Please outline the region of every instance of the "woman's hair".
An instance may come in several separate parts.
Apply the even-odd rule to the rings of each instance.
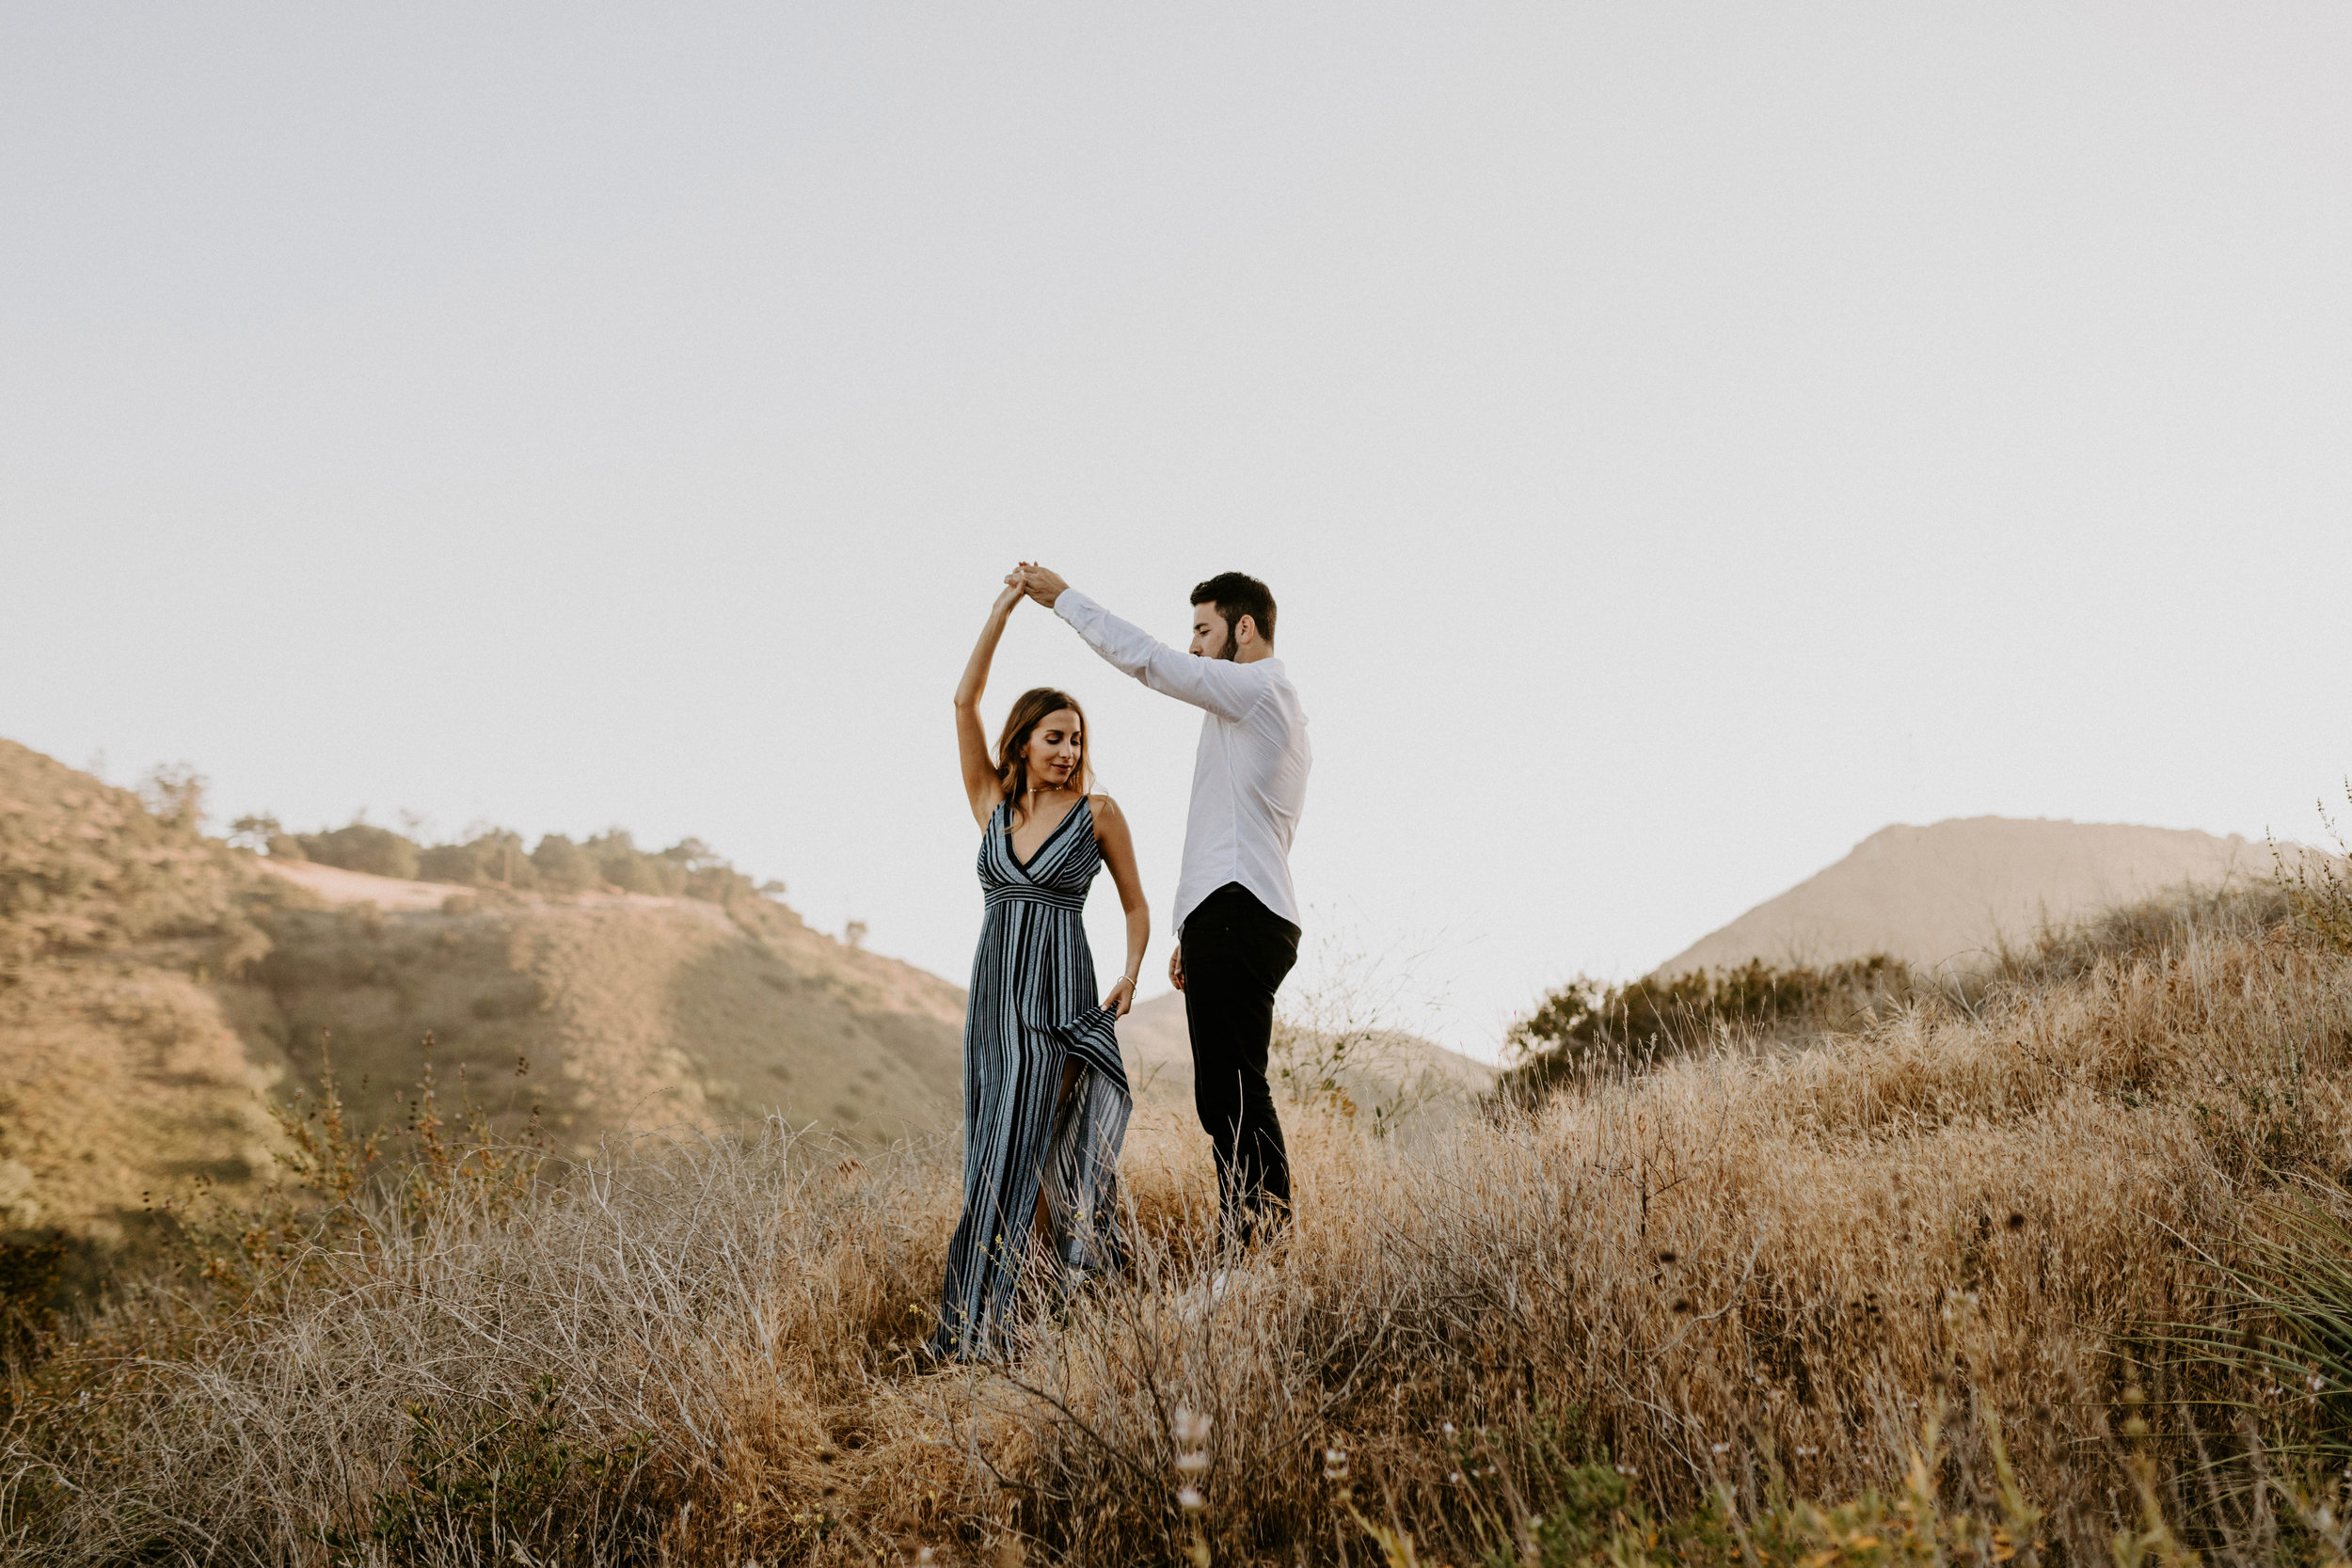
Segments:
[[[1079,760],[1070,783],[1084,795],[1090,787],[1090,763],[1084,711],[1075,699],[1057,689],[1036,688],[1024,692],[1013,704],[1001,732],[996,753],[997,776],[1004,788],[1009,815],[1023,810],[1022,802],[1030,786],[1027,775],[1026,748],[1034,729],[1049,715],[1066,709],[1079,716]]]

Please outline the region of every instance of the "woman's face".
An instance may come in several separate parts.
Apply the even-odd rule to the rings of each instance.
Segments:
[[[1062,708],[1045,716],[1031,732],[1025,747],[1026,771],[1034,788],[1067,788],[1076,777],[1082,754],[1082,721],[1075,712]]]

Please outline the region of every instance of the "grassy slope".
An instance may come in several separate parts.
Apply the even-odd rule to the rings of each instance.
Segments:
[[[926,1374],[913,1359],[957,1204],[955,1170],[933,1157],[816,1165],[772,1142],[675,1143],[579,1173],[497,1226],[449,1210],[369,1249],[325,1252],[203,1324],[159,1298],[103,1323],[94,1348],[52,1361],[8,1436],[31,1561],[78,1563],[183,1545],[301,1560],[322,1526],[396,1533],[420,1503],[414,1400],[512,1465],[584,1452],[640,1456],[620,1472],[564,1467],[546,1528],[581,1531],[563,1558],[702,1562],[995,1560],[1016,1537],[1034,1561],[1179,1561],[1190,1528],[1175,1497],[1198,1474],[1205,1546],[1226,1563],[1373,1560],[1321,1449],[1344,1449],[1355,1504],[1416,1534],[1423,1561],[1549,1561],[1539,1528],[1622,1524],[1634,1500],[1671,1515],[1728,1486],[1773,1562],[1883,1561],[1902,1525],[1769,1525],[1775,1475],[1804,1497],[1855,1497],[1915,1476],[1930,1506],[1999,1518],[1996,1422],[2041,1522],[2044,1561],[2106,1560],[2110,1531],[2138,1521],[2128,1439],[2111,1417],[2124,1386],[2147,1386],[2151,1456],[2182,1474],[2191,1397],[2247,1396],[2277,1432],[2325,1427],[2324,1402],[2250,1372],[2185,1364],[2143,1338],[2152,1324],[2214,1319],[2220,1307],[2207,1257],[2231,1257],[2283,1182],[2336,1207],[2352,1139],[2352,959],[2281,925],[2275,905],[2244,901],[2142,911],[2048,949],[1965,1003],[1942,999],[1792,1055],[1724,1054],[1574,1089],[1535,1117],[1406,1147],[1301,1108],[1293,1127],[1301,1217],[1293,1245],[1212,1303],[1200,1289],[1209,1174],[1199,1138],[1142,1134],[1123,1165],[1140,1232],[1135,1274],[1041,1321],[1012,1369]],[[2244,1514],[2208,1544],[2230,1561],[2278,1560],[2275,1522]],[[108,1383],[111,1357],[147,1345],[182,1371],[135,1386]],[[1212,1418],[1203,1472],[1178,1469],[1182,1409]],[[1910,1448],[1939,1401],[1953,1412],[1936,1462],[1915,1468]],[[473,1508],[437,1516],[479,1545],[493,1515]],[[2032,1543],[1978,1536],[1963,1558],[1990,1561]],[[1636,1528],[1618,1561],[1661,1550]],[[1744,1560],[1723,1536],[1694,1560]]]
[[[260,1097],[317,1085],[323,1031],[331,1031],[336,1068],[363,1123],[393,1117],[425,1065],[420,1040],[432,1031],[445,1109],[461,1070],[477,1098],[517,1122],[539,1099],[560,1148],[587,1148],[609,1130],[667,1122],[729,1126],[774,1109],[865,1143],[939,1130],[956,1106],[961,991],[911,967],[843,947],[770,900],[744,897],[728,909],[687,898],[460,899],[453,911],[338,908],[259,872],[253,858],[149,813],[137,798],[16,744],[0,740],[0,1235],[54,1232],[104,1251],[143,1228],[149,1197],[185,1194],[205,1178],[235,1197],[271,1175],[278,1136]]]
[[[424,1035],[436,1037],[435,1068],[445,1088],[461,1067],[484,1103],[513,1117],[536,1098],[560,1147],[583,1152],[608,1131],[675,1123],[729,1127],[773,1111],[867,1143],[939,1131],[955,1108],[962,993],[940,980],[812,933],[790,911],[755,898],[728,910],[689,899],[611,898],[561,902],[384,914],[361,907],[287,914],[272,927],[278,945],[256,972],[289,1049],[314,1085],[322,1032],[329,1032],[335,1068],[363,1121],[380,1118],[419,1074]]]
[[[271,891],[231,853],[185,826],[157,820],[135,798],[16,744],[0,739],[0,1206],[7,1229],[52,1228],[110,1243],[138,1225],[144,1193],[186,1187],[199,1175],[237,1186],[266,1163],[271,1132],[257,1094],[276,1078],[278,1065],[243,1041],[215,981],[267,947],[257,922],[266,918]]]

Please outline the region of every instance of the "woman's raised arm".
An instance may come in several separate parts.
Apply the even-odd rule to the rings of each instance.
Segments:
[[[1001,798],[1001,786],[979,719],[978,705],[985,689],[994,651],[1012,610],[1024,597],[1024,590],[1008,578],[1008,585],[993,604],[955,692],[954,702],[961,768],[975,820],[984,825]]]

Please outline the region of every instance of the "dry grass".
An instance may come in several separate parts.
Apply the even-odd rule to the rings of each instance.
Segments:
[[[1145,1132],[1123,1166],[1141,1240],[1133,1276],[1040,1312],[1025,1354],[1009,1368],[925,1370],[915,1365],[957,1195],[941,1149],[851,1163],[786,1135],[646,1140],[574,1169],[501,1223],[452,1202],[426,1222],[357,1227],[233,1290],[138,1295],[19,1384],[0,1484],[24,1561],[909,1561],[917,1560],[1572,1562],[1590,1553],[1731,1561],[2164,1559],[2180,1548],[2151,1507],[2233,1560],[2296,1552],[2328,1533],[2268,1493],[2232,1493],[2198,1465],[2191,1418],[2243,1447],[2211,1399],[2246,1397],[2256,1425],[2323,1419],[2322,1402],[2181,1352],[2165,1325],[2224,1323],[2234,1309],[2218,1272],[2284,1182],[2334,1181],[2352,1160],[2352,959],[2296,933],[2269,898],[2153,907],[2013,959],[2007,975],[1792,1054],[1735,1051],[1577,1088],[1542,1110],[1402,1146],[1302,1112],[1293,1132],[1300,1217],[1293,1242],[1213,1298],[1202,1289],[1209,1174],[1199,1140]]]

